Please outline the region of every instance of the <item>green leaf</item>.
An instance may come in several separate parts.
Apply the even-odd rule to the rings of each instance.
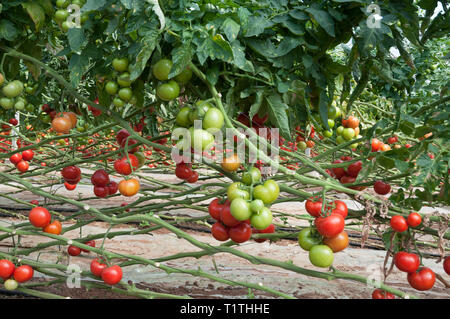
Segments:
[[[48,16],[52,17],[54,13],[54,7],[51,1],[52,0],[38,0],[33,2],[36,2],[43,8],[45,12]]]
[[[308,7],[310,8],[305,9],[305,11],[311,14],[318,23],[330,36],[335,37],[334,22],[334,21],[331,15],[326,11],[312,7]]]
[[[31,56],[37,59],[37,60],[41,60],[42,58],[42,48],[36,43],[29,40],[28,40],[24,43],[23,48],[23,53]],[[24,63],[35,80],[37,81],[39,77],[41,72],[41,68],[35,64],[31,62],[27,61],[24,60]]]
[[[410,167],[410,163],[396,159],[394,160],[395,164],[395,167],[402,173],[403,173],[407,172]]]
[[[289,15],[295,19],[305,21],[305,20],[309,20],[309,16],[303,11],[296,9],[289,11]]]
[[[273,94],[265,98],[268,103],[268,108],[270,120],[272,124],[280,130],[281,135],[287,139],[290,139],[290,131],[288,117],[286,111],[289,108],[282,100],[279,94]]]
[[[82,28],[70,28],[67,33],[67,35],[70,47],[72,51],[77,52],[80,50],[86,39],[84,35],[84,32]]]
[[[394,159],[388,157],[384,155],[382,155],[377,158],[377,162],[386,169],[390,169],[395,167],[395,163]]]
[[[4,39],[8,41],[14,41],[17,37],[19,34],[19,30],[17,30],[14,24],[8,20],[2,18],[0,21],[0,39]]]
[[[146,4],[145,1],[139,0],[120,0],[120,1],[125,8],[129,10],[133,10],[140,11],[143,9],[145,4]]]
[[[256,93],[256,96],[255,103],[252,104],[249,111],[249,116],[251,120],[259,111],[261,107],[264,95],[262,90],[258,90]]]
[[[160,33],[157,28],[157,22],[153,21],[152,22],[149,27],[141,29],[139,33],[142,37],[141,42],[140,41],[141,47],[139,52],[137,55],[135,62],[131,65],[130,70],[130,80],[133,81],[137,79],[141,75],[144,70],[146,66],[148,61],[152,55],[158,41],[157,40]]]
[[[222,27],[226,36],[230,42],[232,42],[237,39],[240,29],[240,25],[232,19],[230,18],[228,18],[223,22]]]
[[[81,13],[97,10],[101,8],[106,5],[107,1],[108,0],[88,0],[85,5],[81,8]]]
[[[274,23],[269,20],[265,17],[261,16],[250,16],[247,24],[245,30],[245,37],[248,37],[257,36],[264,32],[265,29],[271,27]]]
[[[169,78],[175,77],[183,71],[188,66],[192,59],[193,54],[193,50],[191,44],[191,38],[187,38],[183,44],[177,47],[172,50],[172,57],[173,65],[169,75]]]
[[[245,48],[241,45],[239,41],[235,41],[231,42],[231,46],[234,57],[234,65],[240,69],[244,71],[253,73],[255,72],[254,67],[252,62],[246,59],[245,54]]]
[[[45,11],[38,3],[30,1],[26,3],[21,4],[23,5],[21,6],[25,9],[32,20],[34,22],[36,31],[39,32],[39,31],[44,24],[45,22]]]
[[[76,88],[81,80],[82,77],[87,70],[89,65],[89,60],[88,56],[85,55],[73,54],[69,62],[69,64],[70,76],[69,76],[72,87]]]
[[[214,66],[207,69],[206,73],[206,77],[209,83],[210,83],[214,86],[217,82],[220,74],[220,71],[218,65],[214,65]]]
[[[415,129],[415,127],[413,123],[404,120],[399,123],[399,127],[402,132],[407,135],[412,135]]]

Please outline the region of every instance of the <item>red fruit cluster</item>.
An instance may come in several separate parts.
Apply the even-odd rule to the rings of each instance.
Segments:
[[[28,265],[23,265],[16,268],[16,266],[10,261],[6,259],[2,259],[1,261],[0,259],[0,278],[1,278],[5,281],[13,277],[17,282],[21,283],[25,282],[29,280],[33,277],[34,271],[32,267]]]
[[[188,163],[181,162],[176,165],[175,174],[178,178],[182,179],[189,183],[196,183],[198,180],[199,175],[197,171],[192,170],[192,165],[191,163],[187,164]]]
[[[9,159],[11,163],[15,165],[18,170],[22,173],[26,172],[28,170],[29,166],[29,161],[31,161],[32,160],[34,156],[34,152],[31,150],[26,150],[21,153],[17,153],[12,155]]]
[[[115,194],[118,190],[118,184],[115,182],[110,180],[109,175],[105,170],[101,169],[98,169],[91,177],[91,182],[94,186],[94,190],[93,188],[94,193],[97,197],[104,198],[110,195],[111,195]]]
[[[404,251],[400,251],[395,254],[394,259],[394,263],[399,270],[407,273],[407,279],[409,283],[414,289],[418,290],[423,291],[431,289],[434,285],[436,277],[434,272],[430,269],[426,267],[420,267],[420,261],[419,256],[413,253],[409,253]]]
[[[422,219],[421,215],[416,212],[411,212],[406,220],[402,215],[396,215],[391,218],[390,223],[391,228],[396,232],[405,232],[408,228],[409,227],[416,227],[420,225],[422,220]]]
[[[385,151],[391,150],[391,147],[387,144],[385,144],[381,141],[376,138],[375,138],[371,140],[371,148],[372,152]]]
[[[121,129],[121,130],[117,132],[116,139],[117,143],[120,147],[124,149],[127,145],[128,149],[128,153],[132,153],[132,154],[140,150],[138,146],[134,147],[132,146],[138,143],[135,139],[131,139],[129,138],[131,134],[125,129]]]
[[[102,111],[101,110],[91,106],[92,105],[88,105],[88,110],[92,113],[94,117],[100,116],[102,113]],[[95,104],[99,104],[99,100],[97,97],[94,101]]]
[[[81,252],[84,252],[89,253],[89,250],[77,247],[78,246],[70,245],[67,251],[70,256],[77,256],[81,254]],[[96,244],[94,240],[90,240],[83,244],[90,246],[91,247],[95,247]]]
[[[119,283],[122,278],[123,274],[121,267],[117,265],[109,266],[102,260],[98,258],[92,260],[90,267],[91,272],[94,276],[101,277],[103,281],[107,284],[112,285]]]
[[[341,167],[332,168],[331,170],[327,169],[328,174],[334,178],[340,181],[341,184],[350,184],[355,182],[362,168],[362,161],[358,161],[350,164],[347,168]],[[332,164],[338,164],[353,160],[352,157],[347,156],[343,156],[339,159],[335,160]],[[362,190],[365,187],[357,187],[353,186],[352,189]]]

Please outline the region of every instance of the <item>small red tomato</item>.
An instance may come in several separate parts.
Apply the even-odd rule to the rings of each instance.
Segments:
[[[357,177],[359,173],[362,168],[362,161],[358,161],[349,165],[346,171],[347,175],[348,175],[355,178]]]
[[[348,208],[344,201],[339,200],[335,200],[334,203],[335,208],[334,208],[332,212],[335,213],[342,215],[344,218],[345,219],[347,217],[348,213]]]
[[[118,190],[118,185],[115,181],[111,181],[107,186],[109,196],[110,195],[111,195],[115,194]]]
[[[15,153],[17,154],[13,154],[9,159],[12,164],[16,165],[20,162],[21,162],[23,158],[21,154],[19,153]]]
[[[67,250],[68,254],[72,256],[76,256],[80,255],[81,251],[81,249],[79,247],[70,245]]]
[[[400,270],[408,273],[413,272],[414,272],[418,269],[420,265],[420,261],[418,256],[416,254],[410,253],[404,251],[400,251],[395,254],[394,259],[394,263],[397,267]]]
[[[58,221],[57,220],[44,227],[43,230],[44,232],[53,234],[58,235],[61,233],[62,229],[62,224]]]
[[[27,171],[29,167],[29,163],[27,161],[21,160],[16,166],[16,167],[19,171],[23,173]]]
[[[110,180],[109,175],[104,169],[100,169],[96,171],[95,171],[93,175],[91,177],[91,182],[94,186],[105,187],[110,183]]]
[[[315,199],[311,197],[305,203],[305,208],[308,213],[312,216],[315,217],[319,217],[320,214],[322,209],[322,200],[320,199]]]
[[[71,184],[67,182],[65,182],[64,185],[67,190],[72,191],[76,189],[77,184]]]
[[[29,220],[32,225],[40,228],[45,227],[50,224],[51,219],[51,215],[47,209],[42,207],[35,207],[30,211],[29,216]]]
[[[411,286],[412,287],[417,290],[423,291],[431,289],[434,285],[435,281],[435,274],[431,269],[424,267],[418,269],[418,270],[414,272],[408,273],[407,278],[408,281]]]
[[[218,198],[216,198],[210,203],[208,207],[208,211],[211,217],[218,221],[220,221],[220,215],[223,207],[222,203],[221,205]]]
[[[408,226],[412,227],[416,227],[420,225],[422,221],[422,219],[421,215],[416,212],[411,212],[407,218],[407,222]]]
[[[267,229],[260,230],[253,228],[252,229],[252,233],[259,234],[265,234],[274,233],[275,231],[275,227],[272,223],[271,225],[266,228]],[[259,239],[255,239],[254,238],[255,242],[261,243],[266,241],[268,239],[264,238],[257,238]]]
[[[372,299],[395,299],[395,296],[391,293],[388,292],[381,289],[375,289],[372,294]]]
[[[228,201],[228,203],[224,205],[221,211],[220,215],[220,219],[221,221],[225,226],[232,227],[236,226],[240,224],[240,221],[234,218],[231,214],[230,208],[230,204]]]
[[[17,267],[14,272],[14,279],[18,282],[20,283],[25,282],[31,279],[33,276],[34,271],[33,268],[28,265],[24,265]]]
[[[228,232],[230,239],[237,243],[242,243],[247,241],[251,238],[252,230],[250,225],[244,222],[242,222],[235,226],[230,228]]]
[[[117,284],[122,279],[122,275],[123,275],[121,267],[117,265],[113,265],[115,266],[108,267],[104,269],[101,273],[101,277],[103,281],[107,284],[112,285]]]
[[[193,172],[191,168],[186,164],[185,163],[181,163],[176,165],[175,174],[178,178],[185,180],[186,180],[192,176]]]
[[[397,142],[398,141],[398,137],[394,136],[393,137],[389,137],[387,141],[388,144],[393,144]]]
[[[391,189],[391,186],[388,184],[378,180],[374,184],[374,189],[376,193],[381,195],[385,195],[389,193]]]
[[[448,256],[444,259],[443,268],[444,266],[444,270],[449,276],[450,274],[450,256]]]
[[[394,231],[399,232],[403,232],[407,230],[408,229],[408,225],[405,218],[404,217],[400,215],[395,215],[397,216],[393,216],[390,221],[390,225]]]
[[[88,241],[85,243],[84,244],[91,247],[95,247],[96,245],[95,240],[92,240]],[[89,252],[89,250],[81,248],[81,251],[85,252]]]
[[[15,118],[11,118],[9,121],[10,124],[14,126],[16,126],[18,124],[18,120]]]
[[[343,217],[341,214],[333,213],[326,217],[317,217],[314,222],[318,232],[323,236],[328,238],[333,237],[337,235],[343,231],[345,226],[345,222]]]
[[[30,201],[30,204],[37,205],[35,206],[39,205],[39,202],[37,200],[34,200]]]
[[[98,258],[96,258],[91,261],[90,268],[92,274],[100,278],[103,271],[103,270],[107,268],[107,265],[99,261],[102,261]]]
[[[22,159],[26,161],[30,161],[32,160],[34,156],[34,152],[31,150],[26,150],[22,152]]]
[[[222,222],[217,222],[213,224],[211,229],[211,233],[214,238],[219,241],[225,241],[229,239],[229,236],[228,232],[229,228],[221,223]]]
[[[10,261],[5,259],[1,259],[3,260],[0,260],[0,276],[3,280],[7,280],[9,278],[13,275],[15,269],[15,265]]]
[[[332,171],[336,177],[336,178],[340,179],[341,177],[345,175],[345,169],[343,167],[340,167],[336,168],[332,168]],[[338,160],[333,161],[333,164],[339,164],[344,162],[344,161],[340,159],[336,159]]]
[[[109,192],[109,191],[107,187],[95,186],[94,185],[93,191],[96,196],[100,198],[104,198],[108,196]]]
[[[199,175],[197,171],[192,171],[192,175],[187,179],[185,180],[189,183],[196,183],[198,181]]]

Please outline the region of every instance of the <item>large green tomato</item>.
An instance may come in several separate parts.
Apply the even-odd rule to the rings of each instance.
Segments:
[[[195,149],[199,149],[199,146],[201,146],[201,150],[203,151],[212,147],[212,145],[214,142],[214,136],[210,133],[204,130],[200,129],[194,129],[194,127],[192,127],[188,130],[190,131],[191,141],[191,147]],[[198,143],[198,146],[196,145]]]
[[[165,81],[168,80],[168,77],[170,73],[173,63],[171,60],[167,59],[160,59],[153,67],[153,73],[156,78],[161,81]]]
[[[254,167],[252,167],[249,171],[244,173],[242,177],[242,182],[247,185],[251,185],[257,183],[261,180],[261,172],[258,168]]]
[[[334,255],[332,249],[326,245],[316,245],[311,248],[309,252],[309,256],[310,262],[314,265],[318,267],[329,268],[332,264],[334,259]]]
[[[267,229],[265,228],[269,227],[272,222],[273,218],[271,211],[266,207],[265,207],[256,213],[251,216],[250,221],[252,226],[257,229],[260,230]]]
[[[106,92],[110,95],[114,95],[118,93],[119,88],[118,84],[114,81],[109,81],[105,86],[105,88]]]
[[[348,141],[354,138],[356,134],[355,135],[355,130],[352,128],[345,128],[342,133],[342,137],[346,140]]]
[[[182,127],[189,127],[192,123],[189,118],[190,114],[191,111],[189,107],[184,107],[180,109],[176,117],[176,124]]]
[[[132,81],[130,79],[130,74],[127,72],[125,72],[119,76],[117,80],[117,83],[122,87],[130,87],[132,83]]]
[[[218,131],[223,127],[224,121],[224,117],[221,111],[217,108],[212,107],[205,113],[202,124],[203,128],[203,129],[208,130],[213,133],[217,132]]]
[[[262,210],[265,206],[263,201],[259,199],[254,199],[250,204],[250,209],[252,213],[256,213]]]
[[[250,196],[248,192],[244,189],[242,189],[243,185],[239,182],[235,182],[231,184],[230,184],[227,190],[227,197],[230,202],[237,198],[241,198],[247,200],[251,197]]]
[[[68,18],[70,14],[67,10],[62,9],[55,11],[54,17],[55,21],[60,22],[60,23],[64,21]]]
[[[331,119],[335,120],[335,119],[340,117],[341,116],[341,112],[340,108],[333,105],[331,105],[328,110],[328,118]]]
[[[114,97],[113,103],[118,109],[123,108],[125,105],[126,104],[125,101],[124,101],[118,97],[116,97],[115,99]]]
[[[192,77],[192,72],[190,69],[186,68],[178,75],[175,78],[176,81],[181,84],[184,85],[188,83]]]
[[[250,204],[245,199],[241,198],[236,198],[231,202],[230,209],[231,215],[236,219],[240,221],[248,220],[251,217],[252,213],[250,209]]]
[[[343,132],[345,128],[343,127],[345,126],[339,126],[336,131],[337,136],[338,135],[342,135]]]
[[[332,119],[328,119],[328,125],[331,130],[335,125],[335,121]]]
[[[116,58],[112,61],[112,65],[115,70],[119,72],[124,72],[128,70],[129,62],[127,58]]]
[[[269,189],[263,185],[257,185],[253,190],[253,198],[262,200],[266,206],[272,202],[272,196]]]
[[[314,236],[313,233],[313,228],[304,228],[299,234],[298,238],[298,242],[301,248],[307,251],[309,251],[313,246],[318,245],[322,243],[320,236]]]
[[[273,180],[268,180],[264,183],[264,187],[266,187],[269,191],[271,195],[271,202],[275,201],[278,198],[280,191],[279,187],[277,182]]]
[[[11,109],[14,105],[14,99],[6,98],[7,97],[3,97],[1,98],[0,99],[0,106],[5,109]]]
[[[172,80],[167,83],[162,84],[158,86],[156,92],[158,97],[162,100],[166,101],[170,101],[178,97],[179,96],[180,88],[177,82],[176,82]]]
[[[24,87],[23,83],[20,81],[16,80],[14,81],[13,81],[4,86],[2,89],[3,94],[8,98],[14,98],[22,94]]]
[[[133,91],[128,87],[124,87],[126,88],[121,88],[118,93],[118,95],[121,99],[125,101],[129,101],[133,95]]]

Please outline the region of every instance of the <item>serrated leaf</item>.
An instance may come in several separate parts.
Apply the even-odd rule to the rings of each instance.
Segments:
[[[133,81],[137,79],[141,75],[144,70],[146,66],[148,61],[152,55],[158,41],[157,40],[160,33],[156,27],[156,23],[152,23],[150,27],[139,32],[142,37],[140,44],[141,44],[141,48],[136,58],[135,63],[131,67],[130,80]]]
[[[265,98],[268,103],[268,110],[271,123],[276,127],[280,129],[281,135],[287,139],[290,139],[290,133],[289,122],[288,117],[286,111],[289,107],[282,101],[281,97],[277,94],[273,94]]]
[[[256,92],[256,96],[255,103],[252,104],[249,111],[249,116],[251,120],[259,111],[261,107],[264,95],[263,96],[263,91],[259,90]]]
[[[265,29],[271,27],[274,23],[269,20],[265,17],[261,16],[250,16],[245,31],[245,37],[248,37],[257,36],[264,32]]]
[[[101,8],[106,5],[107,1],[108,0],[88,0],[85,5],[81,8],[81,13],[97,10]]]
[[[70,47],[72,51],[77,52],[80,50],[86,39],[85,40],[84,32],[82,28],[70,28],[67,33],[67,35]]]
[[[228,18],[223,22],[222,27],[226,36],[230,42],[232,42],[237,39],[240,29],[240,25],[232,19],[230,18]]]
[[[331,15],[326,11],[319,9],[311,7],[308,8],[304,10],[311,14],[318,23],[330,36],[335,37],[334,22],[334,21]]]
[[[23,2],[22,6],[26,11],[34,23],[36,31],[39,32],[45,22],[45,12],[43,8],[36,2],[28,1],[30,2],[24,3]]]
[[[0,22],[0,39],[5,39],[8,41],[14,41],[17,37],[19,34],[19,32],[11,21],[5,19],[1,19]]]
[[[89,63],[89,58],[85,55],[73,54],[69,62],[70,78],[70,82],[72,86],[72,87],[76,88],[78,85],[84,73],[88,69]]]
[[[189,64],[191,62],[193,54],[193,50],[191,44],[191,39],[189,38],[188,40],[178,47],[172,50],[172,57],[173,65],[170,72],[169,77],[170,78],[174,77],[181,73]]]
[[[239,41],[235,41],[231,42],[231,47],[233,52],[234,58],[234,62],[235,66],[244,71],[254,73],[254,67],[252,62],[246,59],[245,54],[245,48],[241,45]]]

